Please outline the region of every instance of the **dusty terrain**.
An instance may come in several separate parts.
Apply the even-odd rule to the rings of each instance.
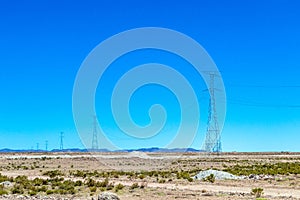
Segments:
[[[91,199],[106,190],[116,193],[122,199],[131,200],[143,199],[147,200],[154,199],[160,200],[181,199],[300,199],[300,153],[226,153],[216,154],[194,153],[148,153],[133,152],[129,153],[96,153],[92,155],[88,153],[7,153],[0,154],[0,183],[7,180],[12,184],[0,187],[0,199]],[[213,169],[230,172],[242,178],[237,180],[195,180],[191,178],[199,172],[208,169]],[[262,188],[264,192],[260,195],[252,193],[253,188]]]

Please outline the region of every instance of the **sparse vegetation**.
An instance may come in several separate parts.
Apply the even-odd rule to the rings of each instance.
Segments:
[[[214,174],[210,174],[210,175],[204,178],[203,181],[208,181],[206,182],[214,183],[215,182],[215,178]]]
[[[130,190],[131,188],[132,190],[138,188],[139,188],[139,187],[138,183],[134,183],[130,186]]]
[[[2,189],[0,189],[0,196],[3,195],[9,194],[8,193],[6,190]]]
[[[220,157],[213,158],[182,158],[178,161],[170,160],[165,161],[157,160],[149,162],[145,160],[134,159],[134,162],[128,162],[123,158],[114,162],[113,167],[120,165],[127,168],[119,168],[124,170],[115,170],[90,165],[95,162],[93,159],[84,157],[71,158],[68,162],[63,162],[62,158],[54,159],[51,160],[45,157],[39,159],[35,158],[23,159],[8,159],[0,164],[0,183],[7,181],[6,186],[0,185],[0,195],[4,195],[27,196],[30,200],[31,196],[43,196],[50,195],[54,197],[74,196],[89,195],[94,197],[103,191],[112,191],[120,195],[133,193],[132,194],[137,196],[149,193],[161,199],[166,195],[170,195],[175,198],[179,198],[193,199],[192,194],[188,194],[181,189],[181,194],[177,193],[177,196],[170,194],[177,191],[170,189],[172,186],[177,187],[192,185],[192,188],[195,184],[190,182],[194,181],[193,177],[201,171],[206,171],[206,169],[213,169],[225,171],[237,175],[243,175],[247,176],[251,174],[256,175],[247,177],[253,185],[248,185],[248,189],[255,186],[251,191],[252,198],[258,200],[267,200],[261,197],[263,194],[263,190],[257,186],[268,184],[268,188],[274,185],[283,186],[287,189],[294,189],[300,186],[299,176],[300,156],[296,157],[275,158],[271,157],[265,160],[261,159],[242,159],[237,156],[224,158]],[[210,195],[213,197],[229,197],[233,199],[238,199],[236,194],[232,193],[218,193],[205,190],[201,191],[202,187],[199,191],[202,195]],[[211,183],[215,183],[215,177],[211,174],[203,180]],[[21,174],[13,179],[5,174]],[[245,183],[247,182],[243,180],[227,180],[230,184],[234,181]],[[245,199],[247,195],[250,197],[249,193],[244,196],[237,196]],[[148,168],[147,163],[153,164],[153,167]],[[218,181],[217,184],[222,186],[223,181]],[[154,189],[153,185],[162,186]],[[32,172],[37,173],[34,177]]]
[[[119,192],[118,191],[123,189],[124,187],[124,185],[120,183],[116,185],[115,186],[114,188],[115,192]]]
[[[251,190],[251,194],[254,195],[255,195],[256,199],[257,198],[261,197],[263,193],[263,189],[261,188],[254,188]]]
[[[267,164],[269,163],[263,164],[241,165],[237,164],[231,167],[225,168],[227,169],[223,170],[236,175],[244,175],[257,174],[257,175],[261,174],[270,175],[283,175],[296,174],[294,175],[300,174],[300,162],[281,162],[283,163]]]
[[[64,175],[61,171],[57,170],[52,170],[54,171],[47,171],[43,173],[43,175],[48,176],[51,178],[53,178],[59,176],[64,176]]]

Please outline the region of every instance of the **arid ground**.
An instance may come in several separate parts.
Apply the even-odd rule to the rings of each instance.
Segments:
[[[70,153],[0,153],[0,199],[91,199],[104,191],[114,192],[123,200],[134,200],[141,199],[145,200],[197,199],[289,199],[300,199],[300,153],[291,153],[287,152],[277,153],[224,153],[218,154],[196,153],[144,153],[140,152],[120,153]],[[229,172],[240,177],[236,180],[219,180],[215,177],[198,180],[192,179],[196,174],[207,169],[212,169]]]

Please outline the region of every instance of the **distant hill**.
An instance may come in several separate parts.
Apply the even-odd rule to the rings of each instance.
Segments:
[[[31,152],[35,153],[50,152],[131,152],[135,151],[144,152],[167,152],[171,153],[174,152],[174,153],[179,152],[204,152],[201,150],[199,150],[191,148],[175,148],[171,149],[165,148],[151,147],[153,148],[149,148],[131,149],[117,150],[113,151],[106,149],[96,149],[98,150],[90,149],[84,149],[74,148],[59,150],[61,149],[54,149],[50,151],[40,150],[26,150],[10,149],[6,148],[4,149],[0,149],[0,153],[27,153]]]
[[[192,148],[175,148],[171,149],[163,148],[153,147],[151,148],[145,148],[137,149],[125,150],[129,152],[135,151],[146,152],[201,152],[201,150],[197,150]]]

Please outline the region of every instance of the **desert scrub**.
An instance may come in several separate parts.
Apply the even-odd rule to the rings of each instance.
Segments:
[[[91,187],[89,188],[91,193],[95,193],[97,191],[97,187],[93,186],[95,187]]]
[[[104,180],[99,182],[98,180],[97,185],[97,187],[102,187],[102,188],[110,186],[109,185],[109,180],[110,179],[106,178]]]
[[[165,179],[160,179],[159,178],[158,183],[165,183],[166,182]]]
[[[193,182],[193,178],[189,177],[187,180],[190,182]]]
[[[78,180],[75,182],[75,186],[78,187],[83,185],[83,182],[80,180]]]
[[[0,196],[5,195],[9,194],[8,193],[6,190],[2,189],[0,189]]]
[[[133,183],[130,187],[131,190],[138,188],[139,188],[139,187],[138,183]]]
[[[2,185],[0,185],[0,196],[3,195],[9,194],[8,193],[5,189],[4,191],[4,186]]]
[[[29,188],[31,184],[30,183],[30,179],[29,181],[27,176],[18,176],[12,180],[14,181],[12,182],[15,182],[15,186],[21,186],[23,188]]]
[[[48,195],[50,195],[54,193],[54,191],[52,190],[47,190],[46,193]]]
[[[37,195],[37,191],[33,190],[32,190],[27,193],[31,196]]]
[[[87,187],[92,187],[96,186],[96,181],[93,179],[89,178],[88,180],[87,178],[87,182],[86,180],[85,185],[89,186]]]
[[[193,180],[191,177],[190,172],[184,171],[182,172],[177,172],[176,176],[178,180],[179,179],[185,179],[189,181],[190,182],[194,181]]]
[[[124,187],[125,186],[121,184],[121,183],[118,184],[114,186],[114,191],[117,192],[120,190],[122,190]]]
[[[263,189],[261,188],[254,188],[251,190],[251,194],[254,195],[255,195],[256,199],[257,198],[261,197],[263,193]]]
[[[23,194],[24,192],[24,190],[22,186],[20,185],[15,185],[11,190],[12,194]]]
[[[52,178],[48,180],[48,184],[52,186],[53,188],[60,185],[61,182],[64,181],[64,178],[60,177],[62,178],[54,177],[56,178]]]
[[[100,188],[101,191],[110,190],[112,190],[114,187],[113,183],[109,183],[109,179],[107,178],[106,178],[102,181],[96,181],[90,178],[85,182],[85,185],[89,187],[90,188],[95,187]]]
[[[59,176],[64,176],[64,175],[61,171],[57,170],[53,170],[51,171],[47,171],[43,173],[43,175],[48,176],[51,178],[53,178]]]
[[[145,175],[144,174],[140,174],[138,177],[138,178],[143,179],[145,178]]]
[[[215,178],[214,174],[210,174],[210,175],[202,179],[202,180],[207,182],[214,183],[215,182]]]
[[[279,175],[299,174],[300,174],[300,162],[293,162],[295,163],[289,162],[283,162],[285,163],[265,164],[261,164],[245,165],[241,165],[237,164],[233,166],[226,168],[224,171],[237,175],[246,175],[255,174],[276,175],[281,174]]]
[[[12,181],[12,178],[10,178],[6,176],[5,176],[0,173],[0,182],[8,181]]]
[[[44,179],[36,178],[31,181],[31,182],[33,186],[38,186],[47,185],[48,183],[48,181]]]
[[[85,178],[87,177],[87,172],[79,170],[75,170],[77,171],[70,171],[70,175],[74,177],[78,177]]]

